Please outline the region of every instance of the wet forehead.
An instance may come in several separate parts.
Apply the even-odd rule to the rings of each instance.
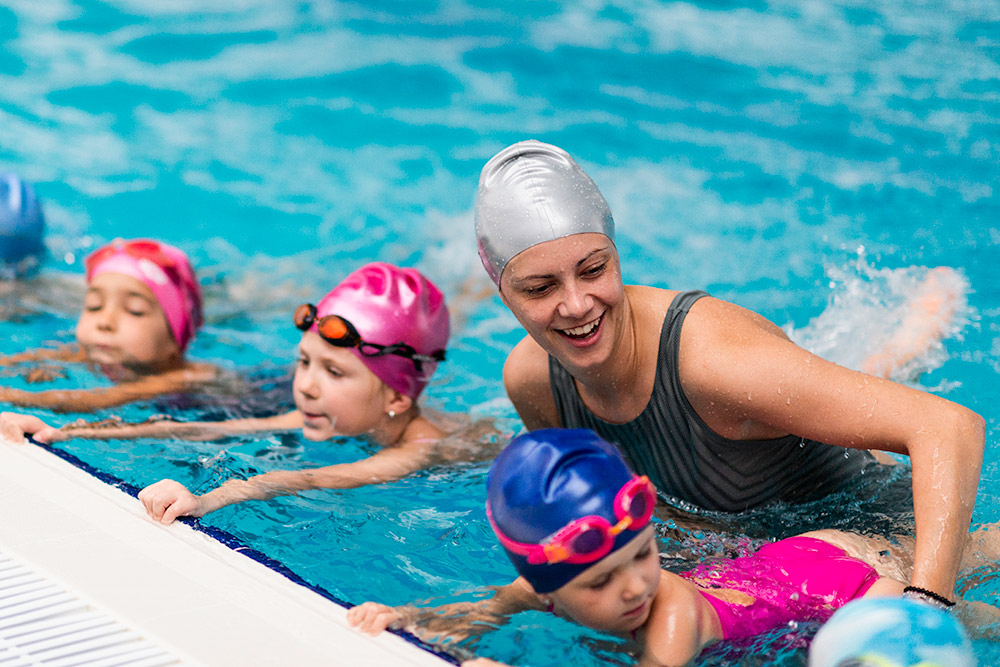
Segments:
[[[92,279],[88,286],[88,293],[98,293],[104,295],[113,294],[123,296],[138,296],[158,305],[157,300],[148,286],[136,278],[122,274],[114,273],[103,273]]]

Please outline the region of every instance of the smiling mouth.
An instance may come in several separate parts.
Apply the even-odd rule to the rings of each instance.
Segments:
[[[559,329],[560,333],[570,338],[577,339],[585,338],[593,333],[599,326],[603,318],[603,313],[601,316],[592,321],[581,326],[569,329]]]

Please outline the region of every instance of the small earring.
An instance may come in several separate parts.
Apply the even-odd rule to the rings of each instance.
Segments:
[[[396,416],[396,412],[395,411],[390,409],[387,414],[390,419],[394,418]]]
[[[554,613],[554,604],[552,600],[550,599],[543,599],[544,604],[545,602],[546,608],[546,612],[550,613]]]

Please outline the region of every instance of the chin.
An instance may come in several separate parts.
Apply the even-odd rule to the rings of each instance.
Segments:
[[[308,427],[302,427],[302,434],[305,439],[312,441],[324,441],[332,438],[333,434]]]

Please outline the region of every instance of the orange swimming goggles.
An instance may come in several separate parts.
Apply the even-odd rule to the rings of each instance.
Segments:
[[[392,354],[409,359],[413,362],[417,372],[422,373],[422,363],[440,362],[445,360],[445,350],[438,350],[428,355],[419,354],[412,346],[402,342],[390,345],[383,345],[363,340],[356,328],[350,321],[338,315],[329,315],[317,319],[317,307],[312,304],[302,304],[294,311],[293,318],[296,327],[302,331],[307,331],[316,322],[318,334],[327,342],[337,347],[356,348],[363,356],[374,357]]]

